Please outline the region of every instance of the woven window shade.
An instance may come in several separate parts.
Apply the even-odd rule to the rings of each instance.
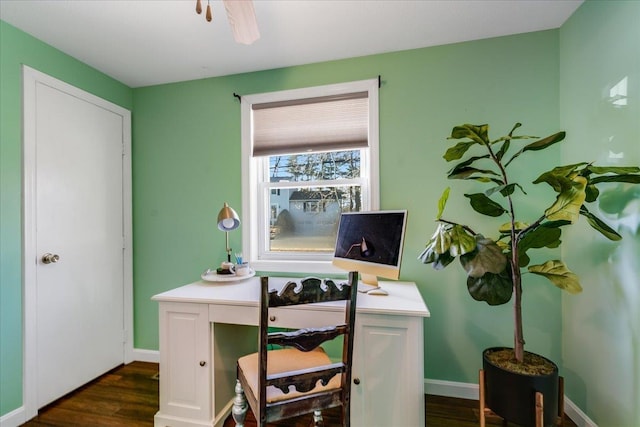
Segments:
[[[261,156],[360,148],[368,146],[368,130],[369,116],[367,91],[351,94],[257,104],[253,104],[253,156]]]

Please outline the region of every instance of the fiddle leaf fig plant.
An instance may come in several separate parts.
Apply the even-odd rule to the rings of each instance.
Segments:
[[[580,216],[585,217],[589,225],[610,240],[621,240],[621,235],[590,211],[585,204],[595,202],[599,195],[598,184],[614,182],[636,184],[640,183],[640,167],[599,167],[585,162],[556,167],[541,174],[532,184],[546,183],[556,193],[556,198],[536,217],[526,220],[516,216],[515,196],[528,197],[524,187],[510,180],[506,169],[527,152],[543,150],[564,140],[566,132],[559,132],[544,138],[513,134],[522,124],[516,123],[507,135],[494,140],[489,139],[489,126],[465,124],[454,127],[448,139],[461,140],[447,149],[443,157],[448,162],[461,160],[448,171],[448,179],[476,180],[489,186],[483,193],[464,194],[473,210],[482,215],[493,217],[506,217],[506,222],[499,226],[494,238],[486,237],[468,226],[445,218],[444,213],[451,188],[446,188],[438,202],[437,223],[436,230],[418,259],[438,270],[445,268],[457,258],[467,274],[467,288],[472,298],[493,305],[505,304],[514,298],[514,349],[516,360],[522,364],[524,357],[524,342],[522,320],[522,273],[527,272],[545,277],[555,286],[572,294],[583,291],[578,278],[561,260],[553,259],[537,265],[530,265],[529,251],[542,248],[558,248],[561,243],[561,228],[576,223]],[[511,147],[528,139],[536,139],[509,155]]]

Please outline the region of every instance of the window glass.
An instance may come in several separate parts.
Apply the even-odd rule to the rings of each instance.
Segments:
[[[332,254],[341,212],[361,211],[362,205],[362,186],[353,182],[361,179],[360,150],[288,155],[268,156],[269,172],[269,180],[264,190],[270,194],[269,203],[271,210],[269,229],[270,234],[266,251],[273,252],[322,252]],[[322,185],[329,180],[332,185]],[[277,189],[272,187],[278,185]]]

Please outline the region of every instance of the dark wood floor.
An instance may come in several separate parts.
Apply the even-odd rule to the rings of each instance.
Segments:
[[[106,426],[134,426],[146,427],[153,426],[153,417],[158,409],[158,389],[159,383],[157,379],[158,365],[154,363],[135,362],[128,365],[119,367],[40,410],[37,417],[23,425],[29,427]],[[428,427],[475,427],[479,425],[478,401],[425,395],[426,423]],[[307,427],[312,425],[311,416],[304,416],[273,425],[281,427]],[[326,411],[323,415],[326,427],[339,424],[339,414],[335,411]],[[488,426],[502,426],[502,421],[496,417],[488,420]],[[246,427],[255,427],[255,420],[249,413],[246,422]],[[224,422],[224,427],[234,427],[233,421],[230,417]],[[570,427],[576,426],[568,417],[565,426]]]

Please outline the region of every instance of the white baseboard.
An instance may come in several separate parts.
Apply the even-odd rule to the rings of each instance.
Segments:
[[[425,393],[428,394],[466,399],[479,400],[479,388],[478,384],[447,381],[429,379],[425,379],[424,383]],[[598,427],[596,423],[591,420],[582,410],[565,395],[565,414],[575,422],[578,427]]]
[[[424,379],[424,385],[425,393],[435,395],[475,400],[479,400],[479,388],[478,384],[457,382],[429,379]],[[578,427],[598,427],[578,406],[565,396],[565,413],[575,422]],[[18,427],[26,421],[25,418],[24,407],[20,407],[0,417],[0,427]],[[139,349],[133,349],[134,360],[146,362],[159,363],[159,351]]]
[[[578,406],[565,396],[565,413],[575,422],[578,427],[598,427],[596,423],[589,418]]]
[[[155,363],[159,363],[160,358],[159,357],[159,351],[155,350],[135,349],[134,347],[132,354],[134,362],[135,361],[150,362]]]
[[[16,427],[21,425],[26,422],[25,415],[24,406],[22,406],[0,417],[0,427]]]

